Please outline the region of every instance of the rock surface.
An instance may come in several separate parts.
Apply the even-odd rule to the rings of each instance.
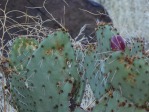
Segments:
[[[149,28],[149,1],[147,0],[93,0],[97,2],[98,2],[104,6],[107,10],[112,20],[114,25],[114,26],[121,32],[119,33],[125,37],[132,37],[130,36],[136,37],[140,36],[149,40],[148,30]]]

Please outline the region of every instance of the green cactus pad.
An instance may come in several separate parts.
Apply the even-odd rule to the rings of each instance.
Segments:
[[[69,111],[70,102],[69,101],[71,97],[72,99],[74,94],[77,94],[79,86],[80,86],[79,81],[80,83],[77,70],[77,64],[75,61],[75,57],[74,50],[72,49],[68,34],[65,32],[61,31],[57,31],[41,42],[37,50],[32,54],[32,58],[29,61],[26,68],[27,69],[27,73],[25,74],[26,78],[24,82],[24,84],[29,91],[35,106],[36,112],[60,112]],[[28,94],[24,94],[25,97],[26,96]]]
[[[110,42],[111,44],[111,37],[115,35],[118,35],[117,31],[111,26],[113,25],[107,24],[100,24],[97,29],[96,31],[97,45],[92,44],[88,45],[88,46],[85,52],[84,66],[86,78],[88,81],[94,94],[95,98],[99,99],[102,95],[106,93],[108,90],[106,82],[107,78],[106,79],[103,73],[104,69],[104,65],[103,60],[109,56],[109,53],[112,53],[111,47]]]
[[[134,107],[136,106],[134,105],[128,100],[122,96],[121,95],[118,91],[113,91],[115,92],[110,92],[106,94],[105,93],[105,97],[104,95],[101,100],[98,101],[96,106],[94,107],[92,112],[146,112],[145,110],[137,108],[138,107]]]
[[[144,44],[145,40],[142,38],[132,38],[130,43],[127,45],[125,53],[130,56],[136,56],[134,55],[141,56],[142,56],[144,52]]]
[[[35,106],[35,105],[32,98],[33,98],[31,94],[30,95],[30,91],[27,87],[24,82],[25,82],[26,77],[24,76],[25,72],[21,71],[22,72],[18,72],[20,73],[18,74],[15,73],[11,74],[11,81],[10,79],[11,83],[10,88],[12,98],[13,102],[12,100],[12,104],[14,107],[19,112],[28,112],[32,111],[33,112],[37,112]]]
[[[34,108],[34,105],[32,101],[31,100],[32,98],[30,94],[29,96],[29,92],[28,90],[24,84],[25,78],[26,80],[25,74],[27,71],[25,70],[29,59],[34,51],[36,50],[38,43],[35,39],[31,38],[27,38],[21,37],[23,38],[16,38],[12,47],[12,49],[10,53],[9,60],[10,58],[10,64],[14,72],[10,75],[11,77],[10,82],[11,80],[11,91],[13,100],[12,104],[17,110],[25,112],[27,111],[31,111],[36,112]],[[27,97],[23,94],[25,94],[29,97]],[[28,108],[25,107],[28,106]],[[20,108],[21,107],[23,108]]]
[[[108,53],[111,52],[111,40],[112,36],[119,35],[117,32],[117,30],[113,28],[113,26],[109,24],[100,24],[97,29],[96,32],[96,36],[98,44],[98,53],[102,54],[104,56],[108,56]]]
[[[23,70],[24,68],[25,67],[26,67],[28,60],[32,54],[33,51],[36,50],[37,46],[38,46],[38,42],[33,38],[27,38],[23,37],[21,38],[16,38],[12,47],[12,49],[9,56],[10,60],[10,63],[13,69],[14,68],[16,70]]]
[[[147,62],[145,61],[144,57],[130,57],[121,52],[114,52],[116,53],[112,53],[110,57],[105,61],[105,74],[107,75],[108,79],[107,83],[110,85],[110,84],[116,89],[120,90],[123,96],[127,98],[135,104],[135,105],[142,106],[147,109],[146,104],[146,103],[149,99],[149,87],[148,89],[149,81],[148,83],[149,77],[149,66]]]
[[[90,45],[86,51],[86,55],[84,60],[84,64],[85,74],[87,81],[90,85],[94,95],[96,99],[98,99],[104,94],[107,92],[106,84],[105,82],[106,80],[103,75],[102,70],[102,65],[103,65],[96,52],[96,50],[95,46]]]

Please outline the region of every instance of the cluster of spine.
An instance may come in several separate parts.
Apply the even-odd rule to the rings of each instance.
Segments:
[[[17,38],[14,43],[11,50],[9,58],[10,58],[10,66],[12,66],[13,71],[10,75],[10,89],[12,96],[13,100],[12,105],[20,112],[86,112],[79,107],[81,103],[83,95],[85,91],[85,85],[89,84],[93,92],[95,99],[96,106],[93,108],[87,108],[87,111],[98,112],[114,112],[119,111],[144,112],[149,109],[148,105],[149,95],[149,81],[149,64],[147,55],[144,50],[144,40],[140,38],[134,38],[132,42],[128,45],[125,39],[121,37],[113,27],[109,24],[100,24],[96,30],[97,44],[88,43],[85,47],[73,47],[70,40],[69,34],[65,31],[59,30],[50,35],[41,42],[39,44],[36,40],[27,38]]]

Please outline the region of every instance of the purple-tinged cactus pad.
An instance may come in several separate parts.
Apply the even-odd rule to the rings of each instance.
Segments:
[[[122,39],[124,38],[119,35],[115,35],[117,36],[113,36],[111,39],[111,49],[114,51],[121,51],[119,50],[124,51],[125,50],[126,44],[124,39]]]

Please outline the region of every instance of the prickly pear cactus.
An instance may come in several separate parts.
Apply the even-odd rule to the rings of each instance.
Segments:
[[[92,112],[112,112],[117,111],[140,112],[144,112],[149,110],[148,104],[149,98],[148,79],[149,81],[149,67],[148,58],[144,51],[144,40],[139,38],[132,39],[132,42],[126,44],[126,40],[118,34],[111,24],[102,23],[98,25],[98,27],[96,30],[96,36],[97,40],[96,44],[88,43],[84,46],[76,47],[78,46],[72,46],[68,33],[62,30],[58,30],[51,34],[40,43],[33,39],[22,38],[16,39],[12,47],[9,58],[10,58],[10,66],[12,67],[12,71],[10,75],[10,87],[11,93],[13,100],[12,105],[20,112],[83,112],[87,111]],[[85,89],[85,84],[89,84],[95,98],[94,101],[95,106],[91,108],[82,109],[80,106]]]
[[[115,32],[116,30],[113,31],[110,25],[102,25],[98,27],[96,32],[97,36],[97,40],[98,44],[97,48],[87,49],[84,65],[86,69],[87,80],[88,80],[95,96],[95,98],[101,98],[104,94],[105,96],[106,92],[114,89],[119,90],[123,96],[124,97],[129,101],[133,103],[136,107],[143,108],[147,110],[148,110],[148,103],[147,103],[149,99],[148,93],[149,91],[148,87],[149,83],[148,82],[149,78],[144,78],[149,74],[148,70],[149,68],[148,63],[145,59],[144,51],[144,45],[143,47],[144,42],[142,39],[136,38],[132,39],[135,40],[131,44],[131,48],[127,46],[126,48],[126,44],[124,39]],[[102,112],[104,112],[110,107],[106,107],[106,108],[107,109]],[[100,111],[101,108],[97,107]],[[96,49],[98,50],[93,50]],[[96,55],[99,54],[101,55]],[[131,110],[134,111],[136,110]]]
[[[115,52],[111,54],[111,55],[105,62],[105,74],[107,74],[108,79],[107,83],[111,84],[114,88],[120,90],[123,96],[127,98],[135,104],[139,106],[145,106],[147,101],[149,100],[149,87],[148,89],[149,81],[148,83],[149,77],[148,78],[149,72],[149,67],[148,63],[143,59],[146,57],[138,57],[136,56],[130,57],[126,55],[122,52]]]
[[[19,74],[11,74],[11,87],[12,97],[14,98],[15,104],[18,110],[18,111],[29,112],[27,111],[42,112],[42,111],[49,112],[47,111],[56,112],[62,112],[66,111],[68,112],[72,109],[68,108],[71,106],[70,101],[70,99],[76,100],[75,98],[75,94],[79,93],[78,88],[80,87],[80,83],[77,70],[77,64],[75,61],[75,54],[70,42],[69,37],[67,33],[62,31],[57,31],[41,42],[38,47],[32,54],[31,58],[28,61],[26,66],[21,72],[15,71]]]
[[[20,38],[16,38],[16,39],[12,47],[12,49],[9,56],[10,60],[10,64],[12,65],[13,69],[17,70],[21,70],[25,69],[26,66],[31,55],[32,55],[33,51],[35,51],[38,45],[38,43],[35,39],[31,38],[28,38],[22,37]]]
[[[108,56],[109,52],[111,52],[111,48],[112,50],[111,45],[111,38],[114,36],[119,35],[116,29],[110,24],[100,23],[102,24],[99,24],[96,30],[96,35],[98,46],[98,53],[102,56],[103,55],[104,57],[104,55]]]
[[[24,94],[29,95],[29,91],[26,87],[24,83],[25,79],[26,79],[25,74],[25,70],[28,63],[29,58],[30,59],[33,52],[34,51],[35,51],[38,45],[38,43],[35,39],[27,38],[21,37],[23,38],[17,38],[14,43],[12,47],[12,49],[10,53],[10,64],[14,72],[10,75],[11,79],[10,78],[11,84],[11,95],[13,96],[13,100],[12,104],[15,108],[17,105],[17,110],[20,111],[26,111],[25,108],[29,111],[30,110],[35,111],[32,106],[33,106],[32,98],[28,96],[27,98]],[[19,109],[22,108],[22,110]]]
[[[117,31],[113,28],[111,24],[106,24],[108,25],[102,24],[100,25],[99,25],[96,31],[97,43],[96,45],[91,45],[93,44],[88,45],[88,46],[85,52],[84,66],[86,78],[91,87],[92,90],[96,99],[98,99],[104,94],[108,91],[109,88],[108,87],[106,83],[107,82],[107,78],[106,77],[104,73],[103,75],[104,68],[103,68],[104,66],[103,61],[104,63],[104,58],[105,58],[110,55],[108,54],[114,51],[111,50],[111,37],[117,35]]]
[[[143,56],[145,48],[144,49],[145,40],[142,38],[138,38],[140,37],[136,38],[132,38],[128,44],[128,45],[125,50],[125,53],[129,56],[135,56],[135,55],[139,57]]]
[[[107,92],[99,101],[96,101],[97,105],[93,108],[92,112],[126,112],[124,111],[129,112],[145,112],[147,111],[137,108],[136,107],[132,102],[131,102],[121,95],[120,92],[116,91],[111,91]]]

